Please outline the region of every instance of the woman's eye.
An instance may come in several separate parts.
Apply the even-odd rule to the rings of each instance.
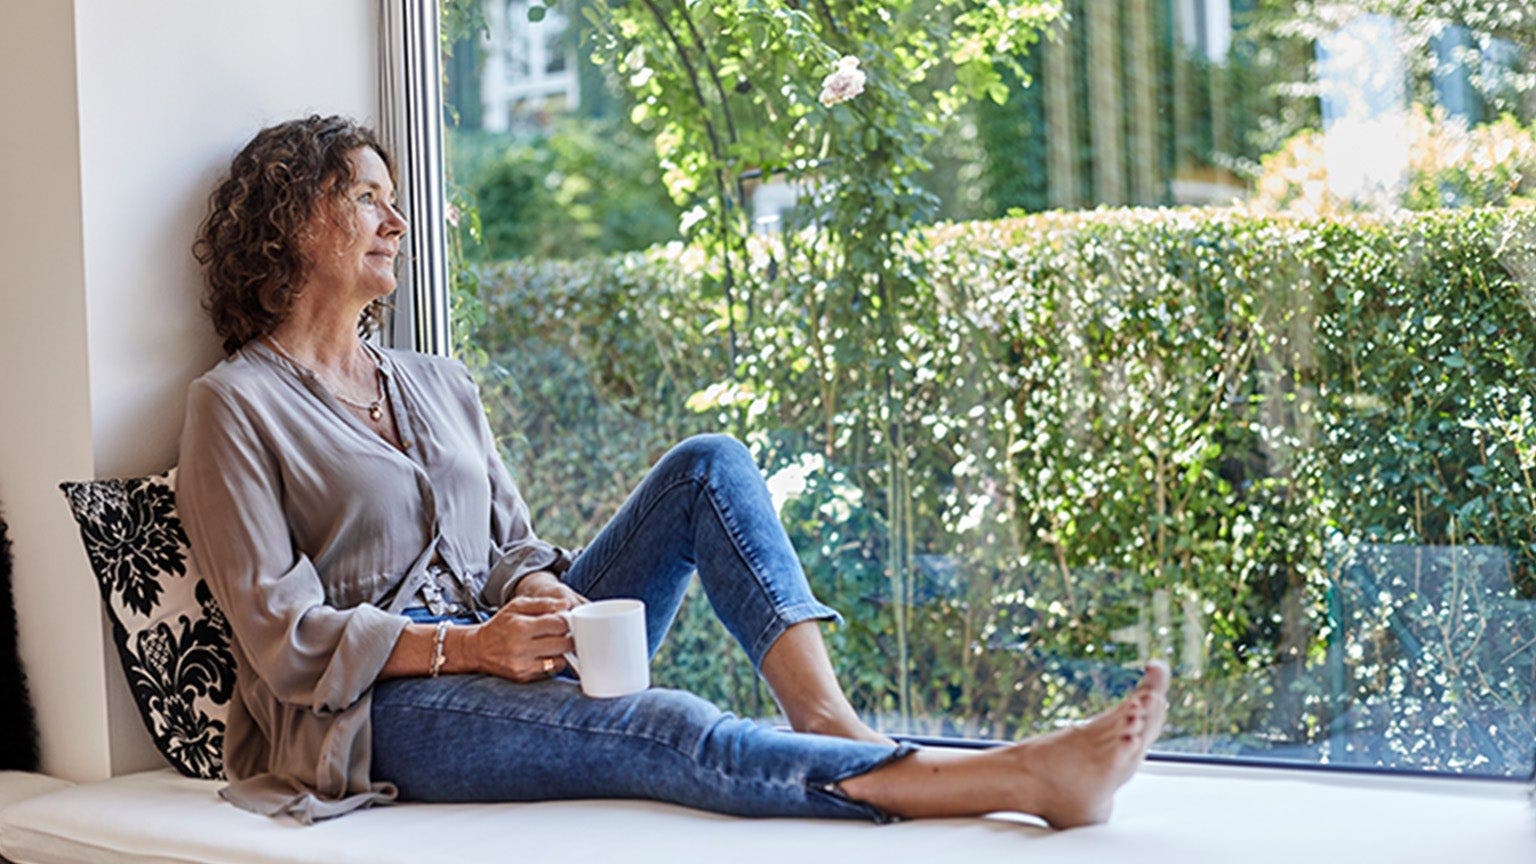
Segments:
[[[374,193],[370,191],[366,191],[359,196],[358,200],[361,202],[370,204],[374,202]]]

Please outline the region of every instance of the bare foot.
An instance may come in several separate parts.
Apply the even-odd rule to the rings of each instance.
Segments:
[[[908,818],[951,817],[1010,810],[1038,815],[1058,829],[1102,822],[1109,817],[1114,792],[1131,777],[1163,725],[1170,674],[1165,663],[1152,662],[1134,692],[1115,707],[1082,724],[1005,747],[970,752],[940,748],[922,749],[837,784],[847,796]],[[856,730],[842,729],[843,737],[856,737]]]
[[[1167,665],[1158,660],[1148,664],[1143,678],[1134,691],[1113,708],[1077,726],[1022,741],[1003,751],[1030,780],[1020,788],[1022,811],[1036,814],[1058,829],[1100,823],[1109,817],[1114,792],[1131,778],[1163,726],[1170,675]]]

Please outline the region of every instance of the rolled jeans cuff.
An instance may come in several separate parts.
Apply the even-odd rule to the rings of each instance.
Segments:
[[[775,614],[768,618],[748,649],[749,655],[756,670],[761,671],[761,663],[767,652],[778,639],[789,627],[807,620],[831,621],[841,626],[845,620],[842,615],[832,608],[814,600],[807,600],[774,610]]]
[[[872,772],[907,756],[921,748],[909,742],[898,742],[891,752],[867,765],[845,772],[834,780],[807,779],[807,790],[809,795],[846,812],[839,814],[854,818],[864,818],[879,824],[886,824],[903,821],[904,817],[889,812],[875,805],[851,798],[838,786],[842,781]]]

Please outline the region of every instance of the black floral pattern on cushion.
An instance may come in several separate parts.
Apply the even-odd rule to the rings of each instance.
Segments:
[[[169,486],[131,481],[104,481],[71,485],[65,490],[74,506],[88,556],[104,590],[116,592],[125,606],[143,615],[151,615],[162,589],[159,578],[166,573],[185,576],[188,540],[174,510],[174,494]],[[82,509],[89,517],[82,519]]]
[[[232,694],[234,661],[221,614],[204,582],[199,581],[194,588],[200,609],[219,611],[217,623],[204,616],[194,621],[185,615],[177,616],[175,628],[163,621],[150,630],[137,633],[133,640],[135,663],[127,667],[131,689],[157,721],[151,728],[158,746],[167,756],[195,770],[197,776],[217,776],[220,766],[216,755],[222,753],[224,725],[197,709],[196,701],[202,697],[224,705]]]
[[[216,779],[223,776],[222,752],[228,703],[236,683],[227,622],[204,579],[191,567],[187,538],[175,509],[174,471],[153,477],[60,484],[71,504],[112,625],[114,641],[132,693],[151,736],[166,759],[185,776]]]

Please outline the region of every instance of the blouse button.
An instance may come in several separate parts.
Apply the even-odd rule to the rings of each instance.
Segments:
[[[402,442],[403,449],[411,449],[413,445],[413,441],[406,440]]]

